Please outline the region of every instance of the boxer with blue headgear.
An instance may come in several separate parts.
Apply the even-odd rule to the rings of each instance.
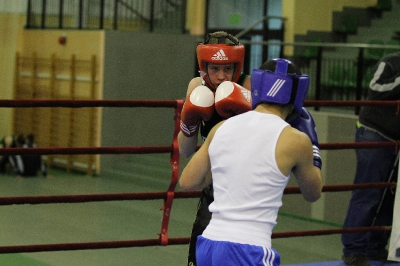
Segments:
[[[319,144],[315,127],[315,123],[310,113],[303,107],[309,85],[309,77],[300,72],[291,61],[278,58],[266,62],[258,69],[253,70],[251,76],[252,90],[251,88],[252,102],[252,108],[255,109],[260,103],[292,105],[297,114],[295,118],[290,114],[286,119],[291,126],[307,134],[312,142],[314,157],[314,165],[320,168],[322,167],[322,162],[319,149]]]
[[[304,75],[295,69],[294,65],[291,61],[284,59],[274,59],[264,64],[266,68],[272,68],[274,63],[276,64],[275,71],[260,69],[254,69],[251,75],[252,91],[252,104],[253,110],[260,102],[283,104],[293,104],[294,108],[299,115],[302,111],[302,109],[309,85],[309,79],[308,75]],[[287,73],[290,65],[293,69],[294,73]]]

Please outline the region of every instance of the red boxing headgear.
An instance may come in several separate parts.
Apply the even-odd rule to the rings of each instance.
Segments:
[[[234,64],[234,71],[232,81],[236,83],[239,79],[243,68],[245,49],[243,45],[239,43],[237,39],[231,35],[225,32],[218,32],[209,34],[204,42],[198,45],[196,50],[198,63],[200,71],[207,74],[207,63],[218,64]],[[203,78],[210,89],[215,89],[208,76],[206,74]]]

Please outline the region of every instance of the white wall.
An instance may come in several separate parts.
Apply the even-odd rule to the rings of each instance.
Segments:
[[[28,0],[0,0],[0,13],[22,13],[20,14],[26,13],[27,5]]]

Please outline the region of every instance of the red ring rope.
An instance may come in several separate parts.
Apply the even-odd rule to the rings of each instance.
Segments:
[[[176,108],[178,105],[178,100],[119,100],[6,100],[2,99],[0,102],[0,107],[68,107],[72,108],[93,107],[151,107],[155,108],[160,107],[172,107]]]
[[[168,199],[168,192],[142,192],[140,193],[126,193],[104,194],[93,194],[71,195],[43,196],[28,196],[6,197],[0,197],[0,205],[42,204],[65,203],[79,203],[90,202],[113,201],[138,200],[147,200]],[[380,182],[376,183],[355,184],[349,185],[327,185],[323,187],[323,192],[336,192],[349,191],[357,189],[364,189],[387,188],[393,189],[397,186],[395,182]],[[201,195],[201,191],[183,192],[177,190],[174,194],[174,198],[197,198]],[[300,194],[301,192],[298,186],[290,186],[285,188],[284,194]]]
[[[330,106],[334,107],[343,106],[372,106],[376,105],[383,106],[388,106],[393,105],[400,106],[400,100],[388,101],[372,101],[366,100],[354,101],[356,100],[350,101],[339,101],[321,100],[315,101],[317,100],[309,100],[305,101],[304,106],[316,106],[321,107],[319,106],[325,107]]]
[[[4,148],[0,149],[0,155],[10,155],[33,154],[40,154],[45,155],[56,154],[60,154],[64,155],[69,154],[138,154],[161,153],[167,153],[175,151],[173,146],[136,146],[134,147],[93,147],[55,148]],[[323,150],[354,149],[365,148],[369,148],[373,149],[377,148],[398,147],[399,142],[389,142],[385,143],[379,142],[367,142],[363,143],[320,143],[320,149]]]
[[[0,254],[9,253],[26,253],[33,252],[56,251],[78,250],[99,249],[124,248],[129,247],[137,247],[154,246],[162,244],[160,239],[147,239],[143,240],[112,241],[104,242],[97,242],[75,243],[29,245],[7,246],[0,247]],[[312,236],[336,234],[356,232],[377,231],[383,231],[390,230],[392,227],[380,226],[374,227],[366,227],[354,228],[340,229],[318,230],[302,231],[280,232],[272,233],[272,238],[280,238],[297,237]],[[168,245],[180,245],[189,243],[190,238],[168,238]]]
[[[160,153],[169,153],[174,151],[173,146],[143,146],[139,147],[85,147],[63,148],[4,148],[0,149],[0,155],[10,155],[33,154],[40,154],[44,155],[55,154],[137,154]]]

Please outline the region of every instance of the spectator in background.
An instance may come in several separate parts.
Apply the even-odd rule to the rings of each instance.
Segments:
[[[36,147],[35,138],[34,140],[34,135],[32,134],[28,134],[26,140],[26,141],[23,146],[23,147],[28,148],[34,148]]]
[[[16,147],[23,147],[25,144],[25,137],[21,134],[17,136],[15,142],[16,140]]]
[[[33,155],[16,155],[11,158],[11,164],[13,165],[15,173],[19,177],[33,177],[37,176],[39,171],[40,171],[45,178],[47,175],[47,170],[45,165],[42,160],[41,155],[31,154]],[[33,134],[29,134],[26,139],[21,136],[17,137],[17,143],[16,141],[18,147],[29,148],[35,148],[36,146]]]
[[[14,156],[6,155],[2,155],[0,161],[0,173],[7,173],[14,170],[10,170],[13,166],[11,162],[13,162],[12,158],[11,160],[9,159],[13,157]],[[17,143],[14,136],[12,135],[8,135],[4,137],[3,137],[1,141],[0,142],[0,147],[3,148],[12,148],[17,146]]]
[[[392,226],[394,199],[393,193],[384,193],[386,189],[363,189],[353,191],[351,197],[344,224],[344,228],[376,226]],[[400,116],[396,106],[385,106],[376,105],[372,106],[364,106],[360,111],[355,138],[356,142],[392,142],[400,140]],[[371,265],[368,260],[374,260],[385,261],[389,255],[386,247],[391,233],[384,231],[367,232],[347,233],[342,234],[343,254],[342,258],[345,263],[351,266],[367,266]],[[397,150],[393,148],[363,149],[356,149],[357,165],[354,184],[377,182],[387,182],[397,157]],[[368,100],[400,100],[400,53],[388,54],[378,62],[373,71],[373,76],[369,86]],[[397,166],[392,176],[392,182],[397,180]],[[382,207],[377,211],[382,200]]]

